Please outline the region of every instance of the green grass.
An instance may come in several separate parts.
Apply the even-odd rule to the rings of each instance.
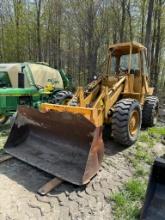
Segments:
[[[151,135],[160,136],[158,137],[163,136],[165,136],[165,127],[153,127],[148,129],[148,134]]]
[[[149,141],[149,136],[147,131],[144,131],[143,133],[142,131],[139,137],[138,141],[142,142],[146,142],[145,143]]]
[[[147,147],[153,147],[155,143],[155,138],[151,137],[149,133],[147,132],[149,131],[144,131],[146,132],[141,132],[141,133],[138,140],[140,142],[145,143],[149,146]]]
[[[113,208],[113,213],[115,217],[116,220],[132,220],[139,219],[140,213],[141,204],[145,194],[146,189],[146,185],[144,181],[140,181],[139,179],[132,179],[125,183],[121,192],[112,194],[110,198],[114,203]]]
[[[120,192],[115,193],[110,196],[110,200],[114,201],[113,202],[113,210],[114,218],[117,220],[134,220],[139,219],[140,215],[140,211],[144,198],[147,185],[147,184],[146,180],[150,172],[150,167],[153,163],[154,160],[156,156],[153,151],[153,147],[156,143],[160,141],[161,139],[165,134],[165,128],[163,127],[153,127],[155,128],[150,128],[146,131],[141,132],[140,136],[137,143],[135,144],[135,148],[130,152],[126,155],[128,159],[132,165],[133,169],[133,178],[123,185],[123,186]]]
[[[136,201],[138,199],[143,199],[144,197],[145,190],[145,186],[144,182],[143,182],[138,179],[133,179],[129,181],[125,184],[125,190],[129,193],[129,197],[132,201]]]
[[[151,127],[153,128],[149,128],[147,131],[141,132],[140,136],[138,140],[140,142],[145,143],[149,146],[147,147],[153,147],[157,141],[158,142],[164,135],[165,137],[165,127]]]
[[[137,164],[137,165],[135,169],[134,176],[137,177],[141,177],[145,176],[149,174],[148,170],[145,169],[144,166],[140,165],[142,164]]]
[[[150,147],[148,147],[148,143],[146,146],[140,145],[142,144],[137,143],[135,147],[134,154],[130,156],[128,156],[128,158],[134,168],[137,169],[138,166],[139,168],[139,164],[143,164],[145,163],[151,165],[153,163],[154,157],[154,156],[152,152]]]
[[[138,165],[140,161],[141,162],[144,162],[148,164],[152,164],[152,163],[154,159],[151,153],[147,150],[141,149],[137,149],[135,155],[135,160],[136,158]]]

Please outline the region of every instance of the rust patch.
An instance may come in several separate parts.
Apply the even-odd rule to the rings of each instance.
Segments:
[[[82,185],[87,183],[97,172],[100,166],[103,156],[104,147],[102,137],[102,127],[96,127],[91,122],[81,115],[64,112],[51,111],[46,113],[42,113],[32,108],[26,107],[20,107],[14,124],[5,145],[5,151],[17,158],[29,164],[49,173],[73,184]]]

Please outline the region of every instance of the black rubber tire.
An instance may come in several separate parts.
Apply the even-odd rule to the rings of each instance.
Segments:
[[[157,122],[158,112],[159,105],[159,101],[158,97],[154,96],[148,96],[147,98],[146,96],[145,102],[143,107],[142,116],[142,126],[145,127],[150,127],[155,126]]]
[[[62,91],[59,91],[53,95],[53,100],[52,98],[51,103],[56,104],[64,104],[66,100],[68,100],[72,98],[73,97],[73,93],[69,91],[64,90],[60,90]]]
[[[126,146],[130,146],[135,143],[138,137],[139,132],[141,127],[142,114],[141,107],[138,101],[137,101],[133,99],[122,99],[116,103],[112,117],[112,134],[115,141],[120,144]],[[137,111],[139,119],[137,130],[136,134],[132,136],[129,130],[129,121],[131,117],[133,111]]]

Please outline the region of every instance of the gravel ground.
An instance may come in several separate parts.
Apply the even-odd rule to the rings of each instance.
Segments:
[[[132,146],[128,148],[124,148],[116,144],[111,140],[105,137],[105,154],[101,169],[86,187],[79,187],[65,182],[58,187],[46,196],[40,196],[36,193],[38,189],[48,181],[52,179],[52,176],[38,170],[16,159],[11,159],[0,164],[0,220],[78,220],[113,220],[112,209],[112,205],[109,199],[111,192],[119,191],[123,183],[132,177],[132,167],[127,158],[127,154],[133,154],[135,146]],[[0,145],[2,146],[5,140],[5,131],[0,131],[1,140]]]
[[[53,220],[60,219],[58,220],[72,219],[91,220],[95,219],[100,220],[113,219],[111,211],[111,205],[108,200],[110,193],[119,189],[123,182],[127,180],[131,175],[131,168],[128,161],[125,156],[125,153],[133,149],[133,147],[126,149],[120,146],[118,146],[111,140],[105,140],[105,156],[100,170],[98,173],[86,187],[79,187],[65,182],[58,187],[49,194],[43,197],[36,194],[36,191],[44,184],[52,178],[52,177],[16,159],[11,159],[0,164],[0,220],[24,220],[28,219],[33,220]]]

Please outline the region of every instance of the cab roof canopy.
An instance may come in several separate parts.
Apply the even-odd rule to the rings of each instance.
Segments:
[[[109,52],[110,50],[113,56],[118,56],[125,55],[130,53],[130,49],[132,48],[132,53],[137,53],[142,50],[145,49],[146,51],[146,48],[141,44],[133,41],[133,42],[120,43],[114,44],[109,46]]]

